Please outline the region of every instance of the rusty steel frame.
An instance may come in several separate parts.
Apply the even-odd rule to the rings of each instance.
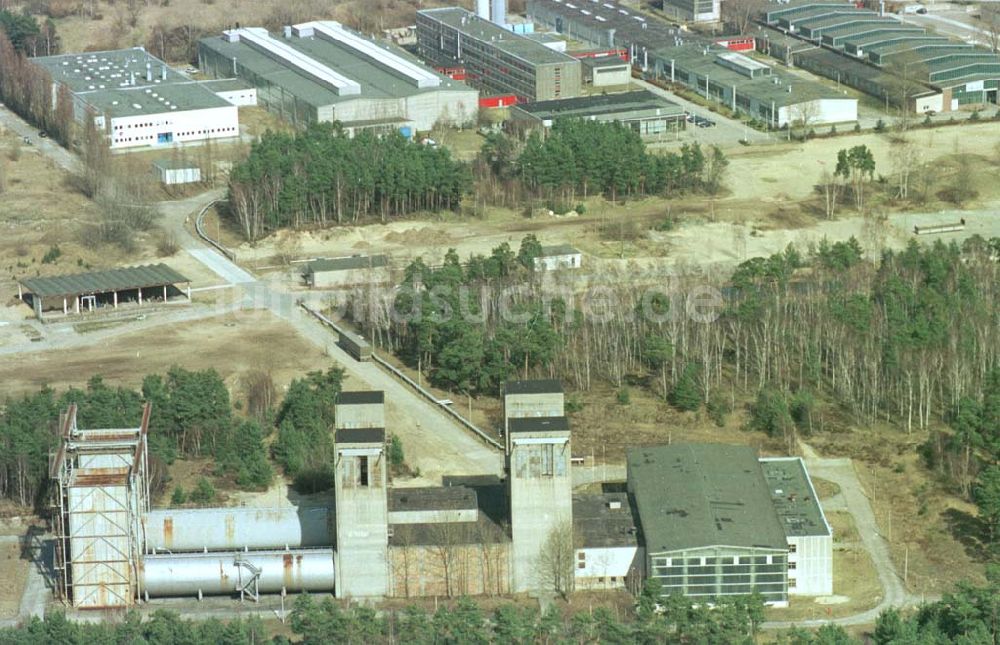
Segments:
[[[144,540],[142,518],[149,510],[148,451],[148,427],[152,405],[146,403],[140,426],[132,429],[80,430],[77,426],[77,407],[72,404],[62,416],[60,424],[60,445],[50,459],[49,475],[52,482],[55,542],[55,568],[59,581],[57,592],[60,600],[75,607],[99,609],[130,607],[141,595],[139,570]],[[83,467],[80,462],[84,456],[103,456],[122,459],[122,468]],[[73,488],[83,494],[81,499],[70,501]],[[107,508],[93,508],[98,496]],[[104,551],[104,557],[94,559],[95,551]],[[103,524],[100,531],[92,531],[95,523]]]

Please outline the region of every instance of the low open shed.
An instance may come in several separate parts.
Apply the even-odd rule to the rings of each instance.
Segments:
[[[19,281],[19,297],[31,306],[39,320],[45,320],[44,312],[60,312],[64,315],[92,312],[105,307],[117,308],[126,304],[139,306],[151,302],[167,302],[177,299],[190,300],[190,280],[163,263],[59,276],[24,278]]]

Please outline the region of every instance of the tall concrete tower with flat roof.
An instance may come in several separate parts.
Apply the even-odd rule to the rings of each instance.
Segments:
[[[335,497],[336,597],[380,597],[388,594],[388,523],[387,466],[384,427],[360,427],[358,420],[385,417],[381,409],[383,393],[342,393],[338,400],[336,417],[335,450]]]
[[[572,493],[570,429],[563,410],[561,385],[551,381],[519,381],[506,384],[504,397],[507,467],[512,539],[512,591],[518,592],[552,589],[556,552],[561,542],[569,540],[568,551],[572,556]],[[571,580],[573,571],[562,572]]]

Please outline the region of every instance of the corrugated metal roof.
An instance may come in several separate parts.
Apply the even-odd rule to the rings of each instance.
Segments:
[[[122,268],[94,272],[48,277],[25,278],[19,281],[28,293],[41,297],[83,295],[157,286],[186,282],[191,281],[170,267],[162,264]]]

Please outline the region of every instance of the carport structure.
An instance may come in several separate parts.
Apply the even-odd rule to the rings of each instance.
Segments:
[[[44,311],[60,311],[65,315],[92,311],[109,306],[117,309],[120,304],[133,303],[140,305],[153,301],[167,302],[174,298],[185,298],[190,302],[190,280],[165,264],[155,264],[60,276],[27,278],[19,280],[19,297],[31,305],[37,318],[44,321]],[[185,285],[184,291],[177,285]]]

